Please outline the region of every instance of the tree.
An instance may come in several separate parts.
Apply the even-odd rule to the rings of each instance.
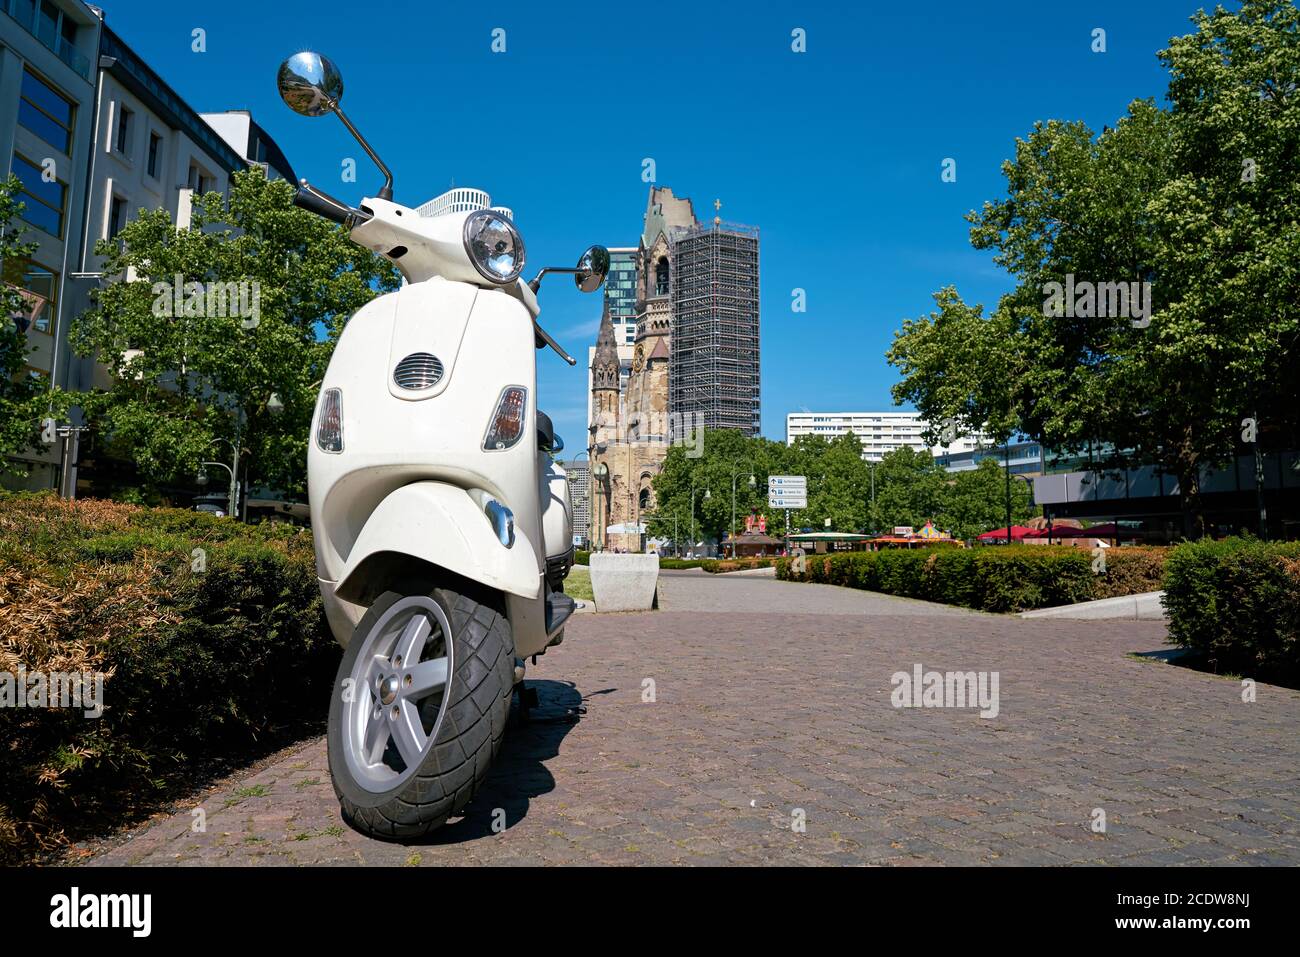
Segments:
[[[245,487],[265,485],[300,494],[305,486],[306,442],[319,386],[337,338],[350,315],[380,291],[397,288],[397,274],[388,263],[352,243],[340,228],[292,205],[293,187],[282,181],[267,181],[259,167],[233,176],[228,206],[220,194],[210,193],[194,200],[193,229],[176,230],[165,210],[143,211],[112,240],[97,244],[105,274],[118,277],[98,291],[95,308],[77,319],[71,335],[75,351],[105,364],[111,379],[110,389],[79,397],[103,445],[133,463],[147,486],[192,476],[201,460],[229,456],[215,444],[221,439],[240,445]]]
[[[876,472],[876,494],[872,526],[884,532],[896,526],[922,527],[927,521],[938,521],[943,506],[947,474],[929,453],[902,447],[883,455]]]
[[[736,489],[736,529],[742,530],[744,518],[753,509],[765,517],[774,535],[784,531],[784,513],[767,505],[767,478],[776,474],[802,475],[808,479],[808,507],[790,512],[792,528],[822,530],[828,517],[835,531],[885,531],[897,525],[923,526],[929,520],[965,539],[1004,523],[1005,498],[1004,471],[996,462],[986,459],[976,471],[949,476],[928,452],[904,447],[889,453],[874,468],[862,458],[861,440],[850,433],[828,441],[824,436],[799,436],[791,446],[761,438],[751,438],[733,430],[706,430],[701,457],[690,458],[688,446],[671,446],[654,484],[656,506],[646,517],[649,535],[687,542],[691,534],[691,491],[694,486],[695,538],[722,540],[731,528],[733,475]],[[1013,515],[1019,521],[1033,514],[1025,482],[1013,478]],[[751,472],[756,479],[752,489],[747,482]],[[871,495],[874,471],[875,505]]]
[[[1300,71],[1300,11],[1282,0],[1246,0],[1240,11],[1195,15],[1196,34],[1174,39],[1160,57],[1170,71],[1169,109],[1136,100],[1116,125],[1095,136],[1083,123],[1039,122],[1004,166],[1009,196],[970,214],[972,245],[995,252],[994,258],[1017,282],[988,317],[948,287],[936,294],[937,311],[903,325],[887,357],[903,374],[893,391],[896,402],[911,401],[932,424],[951,420],[967,430],[988,429],[1000,442],[1017,432],[1061,450],[1108,447],[1111,465],[1156,463],[1179,478],[1188,535],[1202,531],[1199,471],[1231,456],[1244,419],[1256,414],[1294,436],[1299,405],[1293,353],[1300,331],[1300,235],[1296,229],[1300,175],[1300,125],[1295,122]],[[1123,309],[1116,283],[1135,283],[1147,309]],[[1054,286],[1093,283],[1067,305]],[[1103,283],[1109,308],[1098,308]]]
[[[31,353],[26,336],[26,323],[31,304],[19,290],[23,269],[36,244],[22,241],[24,229],[16,220],[25,205],[16,198],[22,183],[15,175],[0,181],[0,279],[0,314],[3,324],[0,328],[0,473],[23,474],[27,468],[12,457],[39,448],[41,422],[50,400],[47,384],[27,373],[26,364]]]
[[[1004,468],[991,458],[984,458],[975,469],[959,472],[949,477],[942,498],[942,506],[937,523],[958,538],[967,540],[976,538],[982,532],[1005,526],[1006,473]],[[1029,488],[1024,479],[1011,477],[1012,524],[1021,524],[1034,515]]]
[[[653,480],[655,507],[648,517],[648,534],[658,537],[672,538],[675,526],[679,541],[686,542],[690,535],[692,485],[695,489],[695,522],[696,540],[710,538],[721,541],[731,530],[733,477],[735,488],[735,520],[737,531],[743,530],[745,517],[754,509],[766,516],[770,527],[775,511],[767,507],[767,479],[770,474],[780,474],[789,458],[784,444],[760,438],[749,437],[736,430],[706,429],[703,437],[702,455],[690,458],[691,447],[683,445],[670,446],[660,472]],[[751,473],[756,481],[752,488],[747,482]]]

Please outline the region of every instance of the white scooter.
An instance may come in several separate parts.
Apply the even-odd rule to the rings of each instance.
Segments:
[[[337,343],[317,400],[308,455],[309,498],[320,587],[330,628],[345,649],[329,711],[328,752],[332,779],[346,819],[361,832],[388,839],[418,838],[462,811],[483,781],[503,739],[514,686],[520,686],[522,707],[529,703],[522,684],[524,660],[558,644],[575,603],[561,591],[573,557],[568,481],[551,457],[564,446],[536,404],[536,350],[548,345],[571,365],[576,361],[537,325],[539,281],[546,272],[571,272],[581,291],[597,291],[609,270],[608,250],[593,245],[574,268],[547,268],[528,284],[521,280],[525,248],[508,210],[487,208],[487,194],[458,188],[415,210],[392,202],[392,174],[339,109],[343,81],[333,63],[316,53],[298,53],[281,64],[277,83],[286,105],[308,117],[336,113],[387,178],[378,195],[353,209],[302,182],[294,203],[341,224],[355,242],[394,263],[407,281],[398,291],[373,299],[349,320]]]

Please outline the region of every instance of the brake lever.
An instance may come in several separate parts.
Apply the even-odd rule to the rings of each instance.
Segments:
[[[576,360],[565,351],[534,319],[534,325],[535,331],[538,337],[543,343],[551,348],[565,361],[571,366],[576,366]]]

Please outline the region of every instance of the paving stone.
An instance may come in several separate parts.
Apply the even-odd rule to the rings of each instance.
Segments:
[[[1262,685],[1256,703],[1242,704],[1234,683],[1177,667],[1134,661],[1127,654],[1163,648],[1163,622],[1017,619],[836,588],[746,577],[664,572],[657,613],[578,616],[569,624],[565,643],[528,670],[540,700],[533,724],[512,726],[490,776],[465,817],[415,848],[368,840],[342,824],[329,778],[323,739],[310,742],[252,776],[220,784],[90,861],[94,864],[403,865],[417,853],[420,866],[555,864],[877,864],[890,865],[1300,864],[1300,693]],[[891,675],[920,663],[924,670],[999,671],[1001,707],[997,718],[982,719],[974,709],[893,708]],[[507,809],[508,830],[494,835],[487,826],[494,807]],[[1107,811],[1108,833],[1096,836],[1088,828],[1095,807]],[[196,805],[208,811],[206,833],[190,831]],[[657,702],[641,702],[641,681],[655,678]],[[805,811],[806,833],[790,830],[795,808]],[[556,721],[581,703],[588,711],[576,722]],[[239,798],[260,785],[265,796]]]

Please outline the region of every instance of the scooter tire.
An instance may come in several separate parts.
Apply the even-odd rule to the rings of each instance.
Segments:
[[[497,610],[449,587],[423,593],[440,605],[451,626],[454,649],[449,701],[433,742],[415,774],[388,792],[370,791],[353,779],[344,755],[344,690],[370,629],[394,603],[411,595],[388,590],[377,599],[359,623],[340,663],[331,702],[327,733],[329,768],[345,822],[361,833],[382,840],[400,841],[425,836],[465,809],[485,779],[502,743],[509,715],[514,677],[514,648],[509,621]]]

